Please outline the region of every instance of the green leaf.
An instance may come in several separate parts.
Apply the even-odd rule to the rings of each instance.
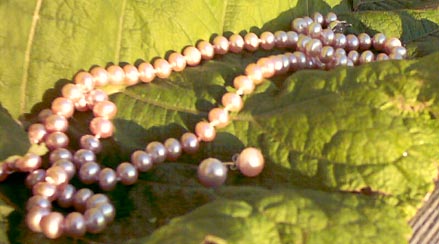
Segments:
[[[0,105],[0,162],[11,156],[16,155],[22,155],[28,150],[29,146],[29,141],[27,135],[20,125],[18,125],[16,121],[14,121],[6,110]]]

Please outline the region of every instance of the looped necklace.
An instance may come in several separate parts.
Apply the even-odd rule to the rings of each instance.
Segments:
[[[6,180],[7,176],[15,172],[28,172],[25,183],[32,191],[33,195],[26,204],[26,224],[33,232],[41,232],[47,237],[53,239],[58,238],[64,234],[71,237],[80,237],[87,233],[101,233],[114,219],[116,210],[104,193],[94,193],[88,188],[76,189],[69,181],[76,176],[85,184],[98,184],[103,191],[111,191],[119,183],[129,185],[136,183],[139,173],[149,171],[155,164],[178,159],[183,153],[192,154],[197,153],[201,142],[211,142],[216,138],[216,129],[229,125],[229,112],[239,112],[243,107],[242,95],[251,94],[257,85],[276,75],[306,69],[332,69],[338,66],[352,66],[370,62],[391,59],[403,59],[406,55],[406,50],[398,38],[388,38],[380,32],[372,37],[365,33],[357,35],[341,33],[349,24],[338,20],[336,15],[332,12],[324,16],[318,12],[311,17],[296,18],[291,22],[292,31],[263,32],[259,37],[253,33],[248,33],[244,36],[235,33],[228,38],[221,36],[215,37],[212,42],[201,41],[195,46],[187,46],[182,53],[175,52],[169,55],[168,59],[157,58],[153,63],[144,62],[137,67],[129,64],[123,66],[113,65],[106,68],[94,67],[88,72],[81,71],[75,75],[73,82],[65,85],[62,89],[62,95],[52,101],[51,108],[42,110],[38,116],[39,122],[29,126],[28,131],[29,140],[33,144],[45,144],[50,151],[49,158],[50,167],[44,170],[41,156],[34,153],[29,153],[19,158],[2,163],[0,169],[0,181]],[[233,81],[234,92],[226,92],[221,99],[222,107],[213,108],[208,114],[208,120],[196,123],[194,132],[185,132],[180,139],[170,138],[161,143],[157,141],[150,142],[144,150],[134,151],[131,155],[131,161],[119,164],[115,170],[111,168],[102,168],[96,161],[96,155],[102,151],[101,139],[112,137],[114,130],[112,119],[116,116],[117,108],[115,104],[108,100],[108,94],[99,88],[109,84],[131,86],[140,82],[149,83],[156,78],[168,78],[172,71],[181,72],[188,66],[198,66],[202,60],[210,60],[216,55],[223,55],[227,53],[253,52],[260,48],[267,51],[276,48],[288,51],[283,54],[261,58],[245,67],[245,74],[235,77]],[[255,177],[261,173],[265,163],[261,151],[254,147],[249,147],[234,156],[231,162],[222,162],[215,158],[208,158],[202,161],[198,167],[197,173],[200,183],[207,187],[219,187],[225,182],[228,169],[238,169],[244,176]],[[69,126],[68,119],[72,117],[75,111],[81,112],[91,110],[94,116],[90,122],[89,127],[91,134],[81,136],[79,142],[80,148],[75,151],[68,150],[69,137],[66,133]],[[76,211],[65,215],[52,210],[53,203],[62,208],[74,207]]]

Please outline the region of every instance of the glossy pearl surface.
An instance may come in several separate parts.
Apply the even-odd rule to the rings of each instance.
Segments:
[[[181,137],[180,141],[184,152],[189,154],[193,154],[197,152],[199,148],[199,142],[196,135],[190,132],[185,132]]]
[[[115,116],[117,112],[117,108],[115,104],[113,102],[109,101],[103,101],[95,104],[93,108],[93,112],[96,117],[102,117],[108,119],[113,119]]]
[[[238,53],[242,51],[244,47],[244,39],[240,36],[242,35],[237,34],[233,34],[233,35],[229,37],[230,46],[229,47],[230,51],[234,53]]]
[[[140,64],[138,68],[139,74],[139,78],[142,82],[147,83],[151,82],[155,77],[155,72],[154,68],[150,63],[144,62]]]
[[[76,165],[78,169],[79,168],[84,164],[88,162],[95,162],[96,160],[96,156],[94,152],[90,150],[86,149],[80,149],[74,153],[73,160],[73,161]]]
[[[153,166],[153,159],[151,155],[151,154],[141,150],[136,150],[138,151],[133,152],[131,156],[131,161],[136,168],[141,172],[146,172],[150,170]]]
[[[32,191],[33,195],[39,195],[44,197],[50,200],[51,201],[56,199],[58,195],[57,186],[53,184],[46,182],[38,182],[33,186]]]
[[[68,236],[75,237],[79,237],[83,236],[86,232],[86,225],[84,217],[81,213],[77,212],[73,212],[71,213],[70,213],[65,217],[63,225],[64,225],[64,231]]]
[[[67,184],[60,189],[60,191],[59,195],[57,199],[57,202],[60,207],[67,208],[71,207],[73,204],[73,199],[76,192],[76,188],[72,185],[71,184]]]
[[[106,223],[110,223],[114,220],[116,213],[114,206],[110,203],[106,202],[108,203],[101,203],[96,205],[95,207],[99,209],[101,211],[105,218]]]
[[[250,147],[245,149],[239,154],[239,155],[236,162],[238,168],[243,175],[250,177],[254,177],[258,175],[262,172],[265,163],[264,160],[263,156],[260,150],[255,148]]]
[[[27,153],[27,154],[16,162],[16,167],[22,172],[29,172],[41,167],[42,164],[42,160],[40,156],[34,153]]]
[[[213,46],[215,54],[218,54],[223,55],[227,53],[229,49],[229,41],[223,36],[216,36],[213,40]]]
[[[239,91],[242,91],[243,94],[249,94],[253,92],[255,88],[255,84],[254,83],[248,76],[240,75],[235,78],[233,82],[234,87]]]
[[[146,147],[145,151],[151,155],[154,164],[164,163],[163,162],[165,161],[166,157],[166,150],[165,146],[161,143],[157,141],[152,141],[154,142],[150,142]]]
[[[90,150],[95,153],[99,153],[102,149],[102,145],[99,139],[91,135],[85,135],[80,138],[80,146],[81,148]]]
[[[201,61],[201,52],[196,48],[192,46],[188,46],[183,50],[183,54],[186,60],[188,66],[195,66],[199,64]]]
[[[98,179],[100,188],[105,191],[110,191],[114,189],[117,183],[117,177],[116,173],[113,169],[109,168],[105,168],[101,170],[98,175]]]
[[[98,137],[103,138],[108,138],[112,136],[114,132],[114,127],[113,123],[109,120],[105,118],[99,117],[92,119],[92,121],[90,123],[90,131],[95,135]]]
[[[35,144],[40,143],[47,134],[47,132],[44,125],[39,123],[35,123],[37,124],[32,124],[28,129],[28,136],[30,143]]]
[[[64,170],[67,174],[67,176],[69,180],[72,179],[76,172],[76,168],[74,164],[69,160],[65,159],[60,159],[53,163],[53,166],[58,166],[64,169]]]
[[[61,185],[65,183],[69,180],[69,177],[66,171],[62,167],[54,165],[48,169],[47,169],[45,178],[46,182],[53,184],[57,186]]]
[[[68,150],[64,148],[60,148],[53,150],[50,154],[49,159],[51,163],[53,163],[61,159],[70,160],[72,160],[72,153]]]
[[[138,177],[138,172],[136,168],[131,164],[127,162],[123,162],[125,163],[121,163],[117,168],[116,173],[123,185],[131,185],[135,183],[137,181]]]
[[[94,162],[87,162],[80,167],[79,173],[79,177],[81,181],[85,184],[90,184],[95,183],[98,179],[98,175],[100,171],[100,165]]]
[[[104,203],[108,203],[110,201],[108,197],[106,195],[99,193],[97,194],[95,194],[88,199],[86,203],[86,208],[88,209],[96,207],[100,204]]]
[[[101,87],[107,85],[109,81],[109,75],[107,71],[104,68],[100,67],[96,66],[98,67],[95,67],[90,70],[90,74],[93,76],[96,88],[97,87]]]
[[[91,209],[87,209],[84,214],[84,217],[87,231],[94,234],[101,232],[105,229],[106,225],[105,217],[101,211],[97,208],[93,208]]]
[[[67,135],[62,132],[53,132],[48,135],[45,140],[46,146],[51,150],[53,150],[59,148],[66,148],[69,143],[69,139]]]
[[[168,160],[174,161],[180,157],[182,153],[182,147],[180,143],[177,139],[173,138],[167,138],[163,145],[166,149],[166,155]]]
[[[209,60],[213,58],[214,54],[214,50],[213,45],[206,41],[201,41],[197,43],[197,47],[199,50],[203,59],[205,60]]]
[[[120,66],[116,65],[112,65],[107,68],[108,76],[109,83],[113,85],[121,85],[124,83],[125,77],[125,73],[123,69]]]
[[[255,33],[249,32],[244,37],[244,46],[246,50],[251,51],[255,51],[258,49],[259,45],[259,39],[257,35]]]
[[[238,95],[238,94],[230,92],[224,94],[221,101],[223,106],[228,110],[233,112],[237,112],[241,110],[243,106],[243,102],[241,96]]]
[[[168,61],[171,66],[173,71],[178,72],[183,71],[187,65],[185,57],[182,54],[175,52],[169,55]]]
[[[40,195],[35,195],[31,197],[30,197],[26,204],[26,210],[30,211],[32,208],[36,207],[42,209],[46,209],[50,210],[52,207],[52,205],[48,198],[45,197]]]
[[[52,103],[52,104],[51,108],[54,114],[62,115],[63,116],[67,118],[73,117],[72,116],[74,112],[74,104],[72,101],[72,100],[62,97],[57,97]]]
[[[93,193],[90,189],[86,188],[81,188],[83,189],[78,190],[73,197],[73,205],[76,210],[80,212],[82,212],[85,210],[86,206],[86,202],[93,194]]]
[[[93,89],[95,85],[94,77],[89,73],[87,72],[82,71],[78,73],[77,73],[74,78],[74,83],[78,85],[80,87],[85,91],[89,91]]]
[[[229,116],[228,111],[222,108],[213,108],[208,114],[208,118],[211,123],[215,123],[215,126],[218,128],[222,128],[227,126],[229,122]]]
[[[209,158],[202,161],[199,166],[198,169],[197,173],[199,181],[205,186],[208,187],[217,187],[223,185],[227,177],[227,169],[222,163],[222,162],[217,159],[213,158]]]
[[[56,212],[52,212],[42,218],[40,223],[43,234],[47,237],[51,239],[55,239],[60,237],[63,233],[63,229],[64,216],[60,213]]]
[[[29,173],[27,177],[26,178],[25,183],[28,188],[32,189],[32,188],[36,183],[44,181],[46,175],[46,171],[42,169],[38,169]]]
[[[172,69],[171,65],[164,59],[163,59],[159,58],[161,59],[156,59],[153,64],[155,71],[156,76],[163,79],[167,78],[170,76]]]
[[[42,230],[40,223],[41,223],[42,218],[50,213],[50,209],[45,208],[41,208],[35,207],[28,211],[27,215],[26,213],[26,218],[25,220],[26,224],[31,231],[36,232],[41,232]]]
[[[213,141],[216,136],[216,131],[214,127],[210,124],[208,122],[202,121],[200,122],[198,122],[195,127],[195,133],[200,140],[207,142]]]
[[[128,86],[134,85],[138,83],[139,81],[139,77],[140,75],[138,69],[132,65],[128,64],[123,67],[123,72],[124,70],[125,74],[124,84]]]

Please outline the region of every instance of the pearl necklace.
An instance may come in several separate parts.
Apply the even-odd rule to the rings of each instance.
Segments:
[[[389,59],[403,59],[407,52],[398,38],[387,38],[382,32],[371,37],[364,32],[356,36],[352,34],[345,35],[341,33],[348,24],[343,21],[338,21],[335,13],[329,13],[325,16],[316,12],[312,17],[295,18],[291,23],[292,31],[263,32],[259,37],[253,33],[249,33],[244,36],[233,34],[228,39],[223,36],[214,37],[213,42],[201,41],[195,46],[187,46],[182,53],[174,52],[166,59],[156,59],[153,64],[145,62],[136,67],[130,64],[123,66],[112,65],[107,68],[95,67],[88,72],[81,71],[74,76],[74,83],[66,84],[62,89],[62,96],[57,98],[52,102],[51,109],[43,109],[38,116],[40,123],[34,123],[28,129],[29,140],[33,144],[45,143],[50,152],[49,158],[50,168],[42,169],[42,158],[37,154],[29,153],[18,159],[5,162],[0,166],[0,181],[4,181],[12,172],[29,172],[25,182],[34,195],[27,202],[26,224],[33,232],[41,232],[47,237],[53,239],[58,238],[64,234],[76,238],[82,236],[86,233],[101,233],[115,218],[115,209],[108,197],[100,192],[96,194],[86,188],[78,190],[68,182],[78,173],[79,180],[86,184],[97,183],[103,191],[111,191],[119,182],[125,185],[132,185],[137,181],[139,173],[149,171],[155,164],[159,164],[167,160],[173,161],[179,158],[182,153],[192,154],[197,152],[201,142],[210,142],[215,139],[216,129],[225,127],[229,122],[229,112],[239,112],[243,106],[242,96],[253,93],[254,89],[266,79],[282,73],[304,69],[330,69],[340,66],[348,66]],[[195,127],[195,133],[185,132],[180,139],[170,138],[163,143],[155,141],[148,144],[145,150],[137,150],[131,154],[131,162],[124,162],[118,165],[117,169],[103,168],[96,162],[96,156],[102,149],[100,138],[108,138],[113,135],[114,127],[111,121],[115,116],[117,111],[116,105],[108,99],[108,95],[98,88],[108,84],[132,86],[139,82],[150,83],[155,77],[168,78],[172,71],[181,72],[188,66],[197,66],[203,60],[210,60],[216,55],[223,55],[228,52],[239,53],[245,50],[252,52],[259,48],[270,50],[274,48],[297,50],[278,55],[260,58],[256,63],[249,64],[245,69],[245,74],[235,77],[232,84],[237,91],[224,94],[221,100],[223,107],[213,108],[208,114],[208,121],[199,121]],[[214,158],[205,159],[200,164],[197,172],[200,183],[207,187],[219,187],[226,181],[228,168],[237,169],[245,176],[254,177],[260,174],[264,167],[264,159],[260,150],[253,147],[248,147],[234,157],[232,162],[223,162]],[[92,110],[94,116],[89,125],[91,134],[80,137],[80,149],[73,153],[66,149],[69,144],[69,137],[65,134],[69,125],[68,119],[72,117],[75,111],[82,111]],[[68,208],[73,206],[76,210],[64,217],[61,213],[52,211],[52,204],[55,200],[59,207]],[[376,52],[381,52],[376,55],[369,49],[373,47]]]

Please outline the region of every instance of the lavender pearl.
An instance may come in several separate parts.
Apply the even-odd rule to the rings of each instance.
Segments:
[[[313,38],[319,38],[321,34],[322,30],[322,28],[321,24],[317,23],[313,23],[308,26],[308,35],[309,35]]]
[[[136,168],[131,164],[127,162],[124,162],[119,165],[116,170],[116,173],[123,185],[131,185],[135,183],[137,181],[138,177],[138,172]]]
[[[320,37],[322,41],[323,45],[330,46],[332,46],[334,43],[335,37],[335,33],[330,29],[323,29],[321,33],[321,37]]]
[[[288,40],[288,36],[286,32],[282,31],[277,31],[274,33],[275,45],[280,48],[284,48],[287,47]]]
[[[32,189],[33,186],[39,182],[45,181],[44,180],[46,176],[46,171],[42,169],[37,169],[39,170],[35,170],[28,174],[28,175],[26,178],[25,183],[28,188]]]
[[[287,37],[286,47],[291,48],[292,48],[296,47],[298,39],[299,39],[299,35],[294,31],[289,31],[286,33]]]
[[[114,220],[116,212],[114,206],[111,204],[107,202],[108,203],[101,203],[95,206],[103,213],[103,214],[105,218],[106,223],[110,223]]]
[[[35,195],[30,198],[29,199],[26,204],[26,210],[30,211],[32,208],[36,207],[42,209],[46,209],[50,210],[52,207],[52,205],[48,198],[39,195]]]
[[[366,50],[370,48],[372,44],[372,40],[370,36],[368,34],[364,33],[360,33],[358,36],[359,44],[359,49],[362,50]]]
[[[372,44],[375,49],[379,51],[383,50],[384,49],[384,45],[387,39],[385,35],[382,33],[378,33],[374,35],[372,39]]]
[[[52,212],[42,218],[40,223],[42,232],[43,232],[45,236],[51,239],[55,239],[60,237],[63,233],[63,224],[64,218],[62,214],[57,212]]]
[[[312,39],[311,41],[307,43],[305,48],[306,54],[311,56],[315,56],[319,55],[322,49],[322,42],[320,40],[316,39]]]
[[[324,16],[320,13],[319,12],[315,12],[313,15],[313,18],[314,22],[321,24],[321,25],[324,24],[325,20]]]
[[[94,195],[87,199],[86,204],[86,209],[89,209],[97,207],[100,204],[104,203],[108,203],[110,202],[109,198],[106,195],[99,193],[98,194],[94,194]]]
[[[61,159],[70,160],[68,161],[72,160],[72,155],[70,151],[64,148],[58,148],[56,149],[50,153],[49,159],[51,163],[53,163]]]
[[[117,177],[116,173],[113,169],[109,168],[104,168],[99,172],[98,179],[100,188],[105,191],[109,191],[114,189],[117,183]]]
[[[165,146],[161,143],[156,141],[153,141],[148,144],[145,151],[149,153],[151,155],[154,164],[158,164],[164,162],[166,158],[166,150]]]
[[[305,51],[306,45],[306,44],[312,40],[313,39],[305,35],[299,35],[299,38],[297,44],[297,49],[300,51]]]
[[[213,158],[210,158],[203,160],[200,164],[197,172],[199,181],[205,186],[208,187],[218,187],[222,185],[225,181],[227,177],[227,169],[223,164],[222,162],[217,159]]]
[[[145,152],[146,151],[138,150],[134,152],[133,152],[131,156],[131,161],[136,168],[141,172],[145,172],[149,170],[153,167],[153,163],[152,158],[150,154]]]
[[[98,164],[94,162],[88,162],[84,164],[83,164],[80,169],[79,172],[79,177],[81,181],[85,184],[91,184],[96,182],[98,178],[98,173],[99,175],[100,168],[99,164]]]
[[[48,116],[45,121],[45,127],[48,132],[53,132],[57,131],[64,132],[67,130],[69,124],[67,120],[64,116],[56,114],[54,114],[49,116]]]
[[[104,230],[106,226],[105,216],[103,214],[98,208],[92,208],[85,211],[84,216],[87,231],[94,234],[98,233]]]
[[[188,132],[187,132],[183,134],[180,141],[184,152],[189,153],[187,154],[192,154],[198,151],[199,147],[199,142],[196,135],[192,133]]]
[[[80,144],[81,148],[90,150],[95,153],[99,153],[102,149],[102,147],[101,143],[99,139],[91,135],[85,135],[80,138]]]
[[[296,57],[297,61],[297,69],[302,69],[306,67],[306,62],[307,62],[305,54],[301,52],[297,51],[292,54]]]
[[[358,52],[358,51],[353,50],[348,53],[348,57],[353,63],[354,64],[358,64],[360,55]]]
[[[177,139],[173,138],[169,138],[164,142],[164,146],[166,149],[166,153],[167,159],[173,161],[177,159],[181,156],[182,152],[182,147],[180,143]]]
[[[57,202],[60,207],[67,208],[71,207],[73,204],[73,200],[76,192],[76,188],[72,185],[71,184],[67,184],[61,188],[57,201]]]
[[[345,35],[340,33],[336,33],[335,35],[334,42],[334,47],[339,48],[345,48],[345,47],[347,43],[347,39]]]
[[[84,217],[81,213],[77,212],[72,212],[67,215],[64,220],[64,231],[66,235],[73,237],[79,237],[83,236],[86,232],[86,225]]]
[[[76,172],[76,168],[74,164],[69,160],[65,159],[60,159],[53,163],[53,166],[58,166],[64,169],[64,170],[67,174],[69,180],[72,179]]]
[[[306,29],[308,26],[308,24],[306,20],[302,18],[297,18],[292,21],[292,30],[293,30],[298,33],[305,33]]]
[[[362,53],[361,54],[359,58],[359,63],[362,64],[368,63],[373,61],[374,59],[374,55],[371,51],[367,50]]]
[[[88,162],[95,162],[96,160],[96,156],[94,152],[93,154],[93,151],[86,149],[80,149],[74,153],[73,160],[73,161],[76,165],[78,169],[79,168],[84,164]]]
[[[327,13],[327,14],[325,18],[325,24],[328,25],[332,22],[337,20],[337,15],[335,13],[331,12]]]
[[[360,44],[359,40],[356,36],[352,34],[348,34],[346,37],[347,40],[346,47],[348,50],[357,50],[359,48],[359,44]]]
[[[90,189],[86,188],[84,188],[79,190],[74,194],[73,199],[73,205],[76,210],[80,212],[82,212],[85,210],[86,206],[86,202],[93,194],[93,193]]]
[[[53,132],[48,135],[45,140],[46,146],[51,150],[53,150],[59,148],[65,148],[69,143],[69,139],[66,134],[65,134],[62,132]]]
[[[321,51],[319,56],[320,60],[324,63],[329,63],[333,58],[335,54],[335,49],[331,46],[324,46]]]

